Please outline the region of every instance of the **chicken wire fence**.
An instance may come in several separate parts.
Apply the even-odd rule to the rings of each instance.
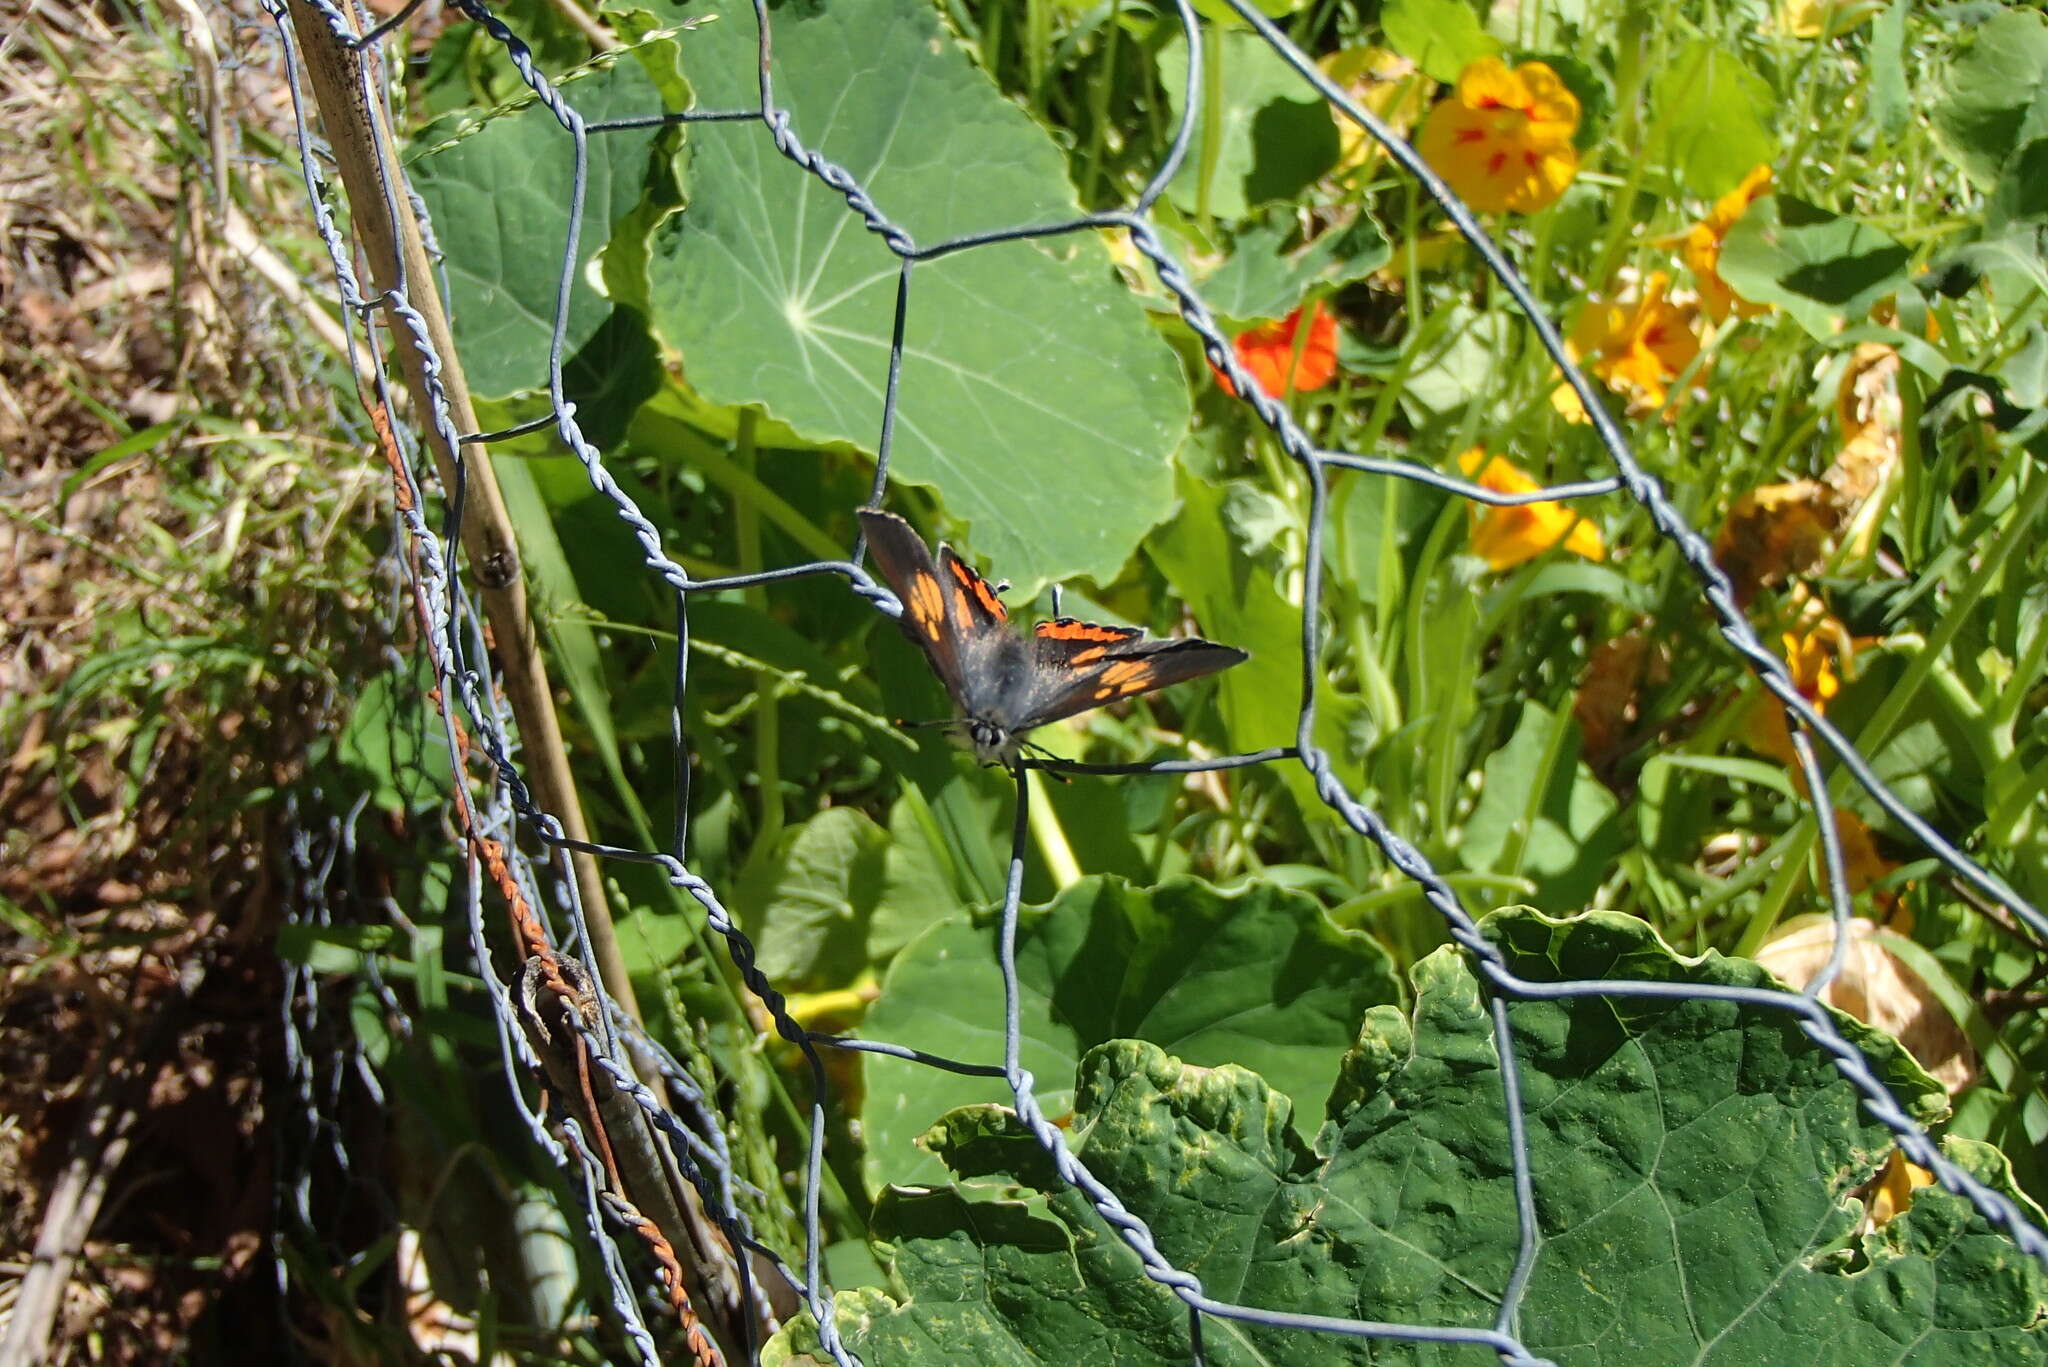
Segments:
[[[572,1219],[604,1273],[616,1329],[643,1363],[660,1360],[649,1313],[675,1313],[697,1361],[755,1357],[759,1341],[722,1342],[694,1314],[710,1278],[771,1326],[792,1291],[815,1319],[819,1344],[835,1363],[850,1364],[823,1269],[820,1196],[827,1122],[825,1050],[864,1052],[999,1080],[1055,1169],[1186,1309],[1187,1360],[1201,1363],[1207,1317],[1309,1334],[1487,1348],[1509,1363],[1542,1362],[1518,1337],[1518,1318],[1541,1244],[1511,1003],[1591,997],[1712,1000],[1783,1013],[1824,1052],[1906,1154],[2044,1265],[2048,1240],[2012,1201],[1942,1155],[1818,1000],[1844,966],[1851,897],[1831,804],[1813,800],[1836,939],[1827,967],[1802,991],[1629,980],[1538,981],[1516,974],[1437,869],[1344,786],[1316,738],[1324,532],[1331,470],[1421,482],[1486,505],[1505,506],[1616,495],[1634,500],[1681,554],[1722,637],[1784,709],[1807,795],[1827,794],[1822,749],[1953,874],[2048,939],[2048,919],[1938,833],[1885,786],[1847,738],[1806,700],[1787,668],[1753,633],[1711,548],[1644,469],[1517,270],[1436,173],[1244,0],[1228,5],[1336,113],[1362,127],[1447,215],[1513,300],[1579,397],[1615,474],[1523,493],[1499,493],[1410,462],[1318,448],[1290,411],[1247,372],[1153,218],[1153,207],[1185,160],[1204,102],[1202,24],[1188,0],[1174,4],[1188,53],[1184,90],[1169,152],[1130,207],[921,244],[846,169],[812,146],[776,98],[772,18],[757,0],[759,101],[755,105],[588,121],[538,69],[528,48],[480,2],[456,7],[495,41],[574,146],[574,178],[552,189],[570,206],[546,377],[552,410],[544,422],[494,434],[462,430],[454,415],[426,302],[436,287],[393,249],[387,288],[367,289],[328,196],[328,144],[311,130],[336,118],[334,87],[314,99],[304,78],[309,65],[345,72],[345,97],[389,123],[388,88],[368,54],[407,25],[418,3],[372,27],[329,0],[264,0],[285,50],[309,202],[361,342],[420,358],[418,432],[400,426],[381,353],[356,370],[393,475],[410,610],[417,617],[447,752],[457,758],[455,838],[466,854],[469,950],[490,985],[501,1053],[526,1134],[582,1195]],[[669,123],[733,125],[716,136],[766,140],[794,175],[816,176],[900,261],[871,505],[887,490],[908,319],[919,265],[997,244],[1108,229],[1126,235],[1204,348],[1306,479],[1309,501],[1299,628],[1301,698],[1293,743],[1253,753],[1134,766],[1020,760],[999,936],[1003,988],[1001,1061],[945,1059],[901,1046],[813,1033],[792,1017],[718,893],[683,862],[686,798],[679,800],[671,850],[624,848],[577,837],[535,796],[476,595],[505,585],[504,562],[459,567],[457,537],[470,487],[462,451],[550,425],[673,593],[678,649],[672,744],[682,793],[689,763],[680,720],[689,679],[688,610],[693,596],[812,575],[839,576],[875,611],[897,617],[903,606],[862,567],[863,552],[737,576],[697,577],[665,552],[658,530],[607,468],[565,395],[564,330],[584,215],[591,138]],[[1072,1152],[1061,1124],[1045,1114],[1021,1060],[1016,935],[1029,821],[1026,767],[1080,775],[1179,773],[1253,765],[1300,765],[1329,809],[1415,884],[1485,983],[1520,1239],[1491,1326],[1359,1321],[1221,1300],[1161,1252],[1150,1229]],[[712,1091],[613,1005],[591,946],[575,855],[650,864],[695,903],[783,1037],[803,1053],[814,1087],[801,1192],[802,1260],[793,1267],[754,1233]],[[347,1142],[319,1119],[328,1093],[354,1079],[382,1097],[375,1068],[360,1054],[328,1060],[304,1045],[318,1023],[318,998],[300,967],[287,1000],[291,1071],[305,1103],[293,1215],[311,1226],[303,1155],[323,1150],[348,1169]],[[426,211],[385,142],[377,144],[377,196],[350,196],[358,234],[391,236],[393,224]],[[634,1143],[655,1145],[654,1164],[688,1184],[664,1212],[618,1178]],[[333,869],[347,864],[346,842],[323,853],[302,845],[296,907],[317,924]],[[484,925],[487,891],[508,906],[520,965],[503,967]],[[398,994],[372,981],[393,1023],[409,1028]],[[435,445],[455,456],[438,482],[420,460]],[[551,1120],[516,1080],[544,1076]],[[677,1229],[716,1231],[693,1252],[676,1248]],[[722,1272],[695,1265],[722,1241],[729,1262]],[[425,509],[429,489],[447,498],[439,526]],[[483,782],[460,782],[471,757],[485,763]],[[547,852],[538,860],[520,851],[521,834]]]

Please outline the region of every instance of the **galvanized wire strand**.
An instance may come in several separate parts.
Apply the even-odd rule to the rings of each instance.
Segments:
[[[758,108],[584,121],[481,0],[459,0],[573,141],[573,172],[547,360],[548,415],[496,433],[455,434],[422,318],[407,302],[408,281],[371,300],[355,285],[344,240],[321,193],[310,136],[300,124],[300,165],[345,308],[366,324],[375,313],[406,329],[428,364],[428,421],[458,455],[449,529],[429,529],[408,458],[412,506],[401,518],[443,689],[451,755],[455,706],[469,716],[491,773],[492,813],[539,835],[557,863],[552,896],[542,898],[531,867],[506,840],[510,862],[536,904],[561,908],[574,946],[587,946],[574,879],[561,875],[570,851],[654,865],[698,907],[782,1036],[802,1051],[813,1083],[804,1166],[802,1274],[756,1238],[737,1197],[761,1195],[737,1181],[724,1136],[699,1087],[671,1057],[658,1072],[698,1117],[686,1126],[627,1067],[617,1031],[629,1027],[606,998],[597,1035],[584,1036],[594,1064],[644,1111],[736,1250],[758,1251],[806,1300],[827,1353],[844,1367],[856,1361],[841,1343],[821,1260],[825,1076],[820,1047],[887,1055],[963,1074],[1004,1078],[1020,1121],[1155,1279],[1190,1307],[1190,1352],[1201,1359],[1201,1316],[1350,1336],[1488,1346],[1508,1363],[1538,1363],[1513,1330],[1541,1246],[1510,1003],[1594,996],[1699,1001],[1791,1012],[1908,1155],[2045,1263],[2048,1242],[2009,1201],[1943,1159],[1816,1000],[1842,966],[1850,907],[1840,839],[1814,739],[1956,874],[2048,939],[2048,920],[1902,806],[1843,735],[1800,696],[1787,668],[1756,639],[1707,545],[1630,455],[1618,428],[1521,277],[1468,211],[1403,141],[1350,100],[1246,0],[1229,0],[1240,16],[1340,113],[1373,134],[1473,243],[1574,388],[1618,474],[1507,495],[1415,464],[1317,448],[1282,403],[1259,390],[1149,215],[1186,158],[1201,103],[1202,32],[1189,0],[1174,0],[1189,55],[1184,97],[1169,149],[1130,209],[965,234],[920,246],[845,168],[802,142],[789,111],[775,107],[771,20],[764,0],[751,0],[758,33]],[[690,595],[823,574],[844,576],[852,593],[888,616],[902,612],[893,594],[860,567],[864,548],[857,540],[849,557],[696,580],[665,552],[658,530],[609,473],[565,394],[563,355],[583,217],[590,134],[686,122],[761,124],[780,155],[836,192],[865,228],[900,258],[871,505],[887,490],[914,264],[978,247],[1104,228],[1126,231],[1218,368],[1302,472],[1309,495],[1300,631],[1301,697],[1293,743],[1239,755],[1122,766],[1031,760],[1016,766],[1077,775],[1190,772],[1299,761],[1323,803],[1412,881],[1474,964],[1488,995],[1506,1119],[1520,1243],[1491,1330],[1348,1320],[1218,1302],[1161,1254],[1149,1229],[1067,1149],[1064,1133],[1041,1112],[1031,1072],[1021,1067],[1020,989],[1014,965],[1030,796],[1019,781],[997,939],[1005,992],[1002,1064],[951,1060],[902,1046],[811,1033],[793,1019],[714,890],[687,867],[689,751],[682,720],[690,642],[687,608]],[[1627,492],[1697,577],[1724,639],[1788,712],[1796,765],[1812,801],[1836,938],[1828,965],[1804,992],[1631,981],[1532,982],[1516,976],[1440,874],[1337,778],[1329,755],[1313,742],[1321,641],[1322,543],[1331,468],[1408,479],[1481,504],[1509,507]],[[501,440],[550,425],[674,594],[678,649],[671,718],[678,796],[667,853],[568,839],[521,782],[509,725],[490,689],[474,617],[460,605],[460,580],[443,555],[462,496],[462,442]],[[589,1233],[603,1248],[614,1311],[645,1362],[653,1350],[602,1222],[595,1162],[576,1140]],[[492,990],[508,1074],[533,1062],[521,1031],[509,1028],[509,986],[491,966],[472,857],[471,950]],[[366,45],[402,21],[403,14],[357,39],[332,0],[309,0],[343,41]],[[264,0],[278,20],[295,107],[302,108],[295,52],[280,0]],[[530,1135],[561,1164],[569,1160],[514,1086]],[[386,194],[412,193],[392,167]],[[636,1031],[632,1044],[667,1056]],[[365,99],[383,98],[365,75]]]

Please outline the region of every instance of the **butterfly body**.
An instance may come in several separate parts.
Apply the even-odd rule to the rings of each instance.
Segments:
[[[1028,636],[1011,629],[1005,608],[988,582],[942,543],[935,558],[908,523],[894,515],[865,508],[858,513],[882,575],[903,605],[902,630],[922,649],[956,707],[955,731],[983,764],[1012,764],[1028,730],[1097,706],[1219,671],[1249,658],[1243,651],[1195,638],[1153,639],[1137,628],[1096,624],[1063,617],[1039,623]]]

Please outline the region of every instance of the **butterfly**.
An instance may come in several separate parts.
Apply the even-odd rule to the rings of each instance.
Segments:
[[[1011,765],[1030,730],[1103,704],[1221,671],[1250,658],[1245,651],[1196,638],[1153,639],[1138,628],[1095,624],[1064,616],[1039,622],[1028,636],[1013,630],[995,588],[941,542],[935,558],[908,523],[894,514],[865,508],[857,513],[881,574],[904,606],[899,625],[919,647],[945,686],[959,716],[951,725],[983,765]]]

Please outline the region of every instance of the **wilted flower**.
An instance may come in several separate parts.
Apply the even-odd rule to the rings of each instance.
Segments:
[[[1742,318],[1768,312],[1768,305],[1752,303],[1735,295],[1718,273],[1718,263],[1727,234],[1753,201],[1773,193],[1773,173],[1768,165],[1759,165],[1751,170],[1740,185],[1717,201],[1708,215],[1687,232],[1683,254],[1694,276],[1703,307],[1715,322],[1725,321],[1732,313]]]
[[[1425,111],[1436,84],[1410,60],[1386,48],[1359,46],[1342,49],[1320,58],[1317,65],[1358,104],[1382,120],[1393,132],[1405,136]],[[1339,175],[1368,169],[1386,154],[1382,145],[1359,125],[1340,115],[1336,120],[1341,151],[1334,173]]]
[[[1497,571],[1509,569],[1557,546],[1591,560],[1603,560],[1607,551],[1597,526],[1572,509],[1552,500],[1512,506],[1471,505],[1471,549]],[[1484,449],[1476,446],[1459,457],[1459,466],[1481,486],[1498,493],[1528,493],[1543,487],[1534,478],[1499,456],[1488,458]]]
[[[1236,359],[1270,396],[1282,397],[1291,392],[1308,392],[1324,388],[1337,372],[1337,327],[1333,316],[1317,302],[1309,318],[1307,335],[1296,358],[1296,338],[1303,314],[1299,307],[1279,322],[1263,325],[1239,335],[1232,344]],[[1228,376],[1217,370],[1216,377],[1224,391],[1233,395],[1237,392]]]

